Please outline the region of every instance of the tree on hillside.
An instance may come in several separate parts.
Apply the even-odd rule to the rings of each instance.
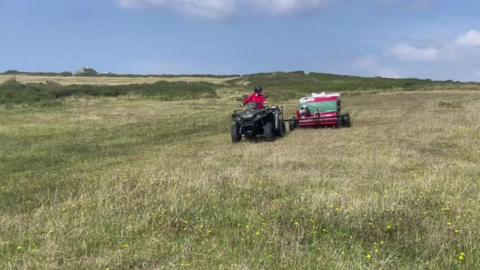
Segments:
[[[76,76],[95,76],[99,73],[96,70],[90,67],[84,67],[82,68],[76,72],[75,73]]]
[[[5,74],[17,74],[21,73],[17,70],[8,70],[3,73]]]
[[[67,77],[72,76],[73,76],[73,73],[69,71],[63,71],[65,72],[61,72],[60,75],[63,76]]]

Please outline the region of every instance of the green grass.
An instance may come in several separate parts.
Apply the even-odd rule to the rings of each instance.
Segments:
[[[131,95],[142,96],[148,98],[162,100],[179,100],[205,98],[217,98],[216,86],[210,83],[198,82],[171,82],[161,81],[150,84],[107,85],[62,85],[52,82],[31,84],[23,84],[13,79],[0,84],[0,104],[43,104],[58,103],[58,101],[66,97],[77,96],[112,97]]]
[[[62,102],[63,98],[73,96],[88,96],[111,97],[131,95],[164,100],[179,100],[205,98],[217,98],[217,92],[225,92],[232,94],[236,88],[236,94],[241,93],[245,94],[258,85],[262,85],[272,100],[277,101],[285,101],[298,98],[303,95],[309,95],[313,92],[332,91],[355,93],[368,92],[436,90],[480,90],[480,84],[448,81],[437,81],[413,79],[392,79],[376,77],[372,78],[315,73],[293,72],[274,72],[231,77],[225,76],[207,76],[177,77],[173,76],[153,77],[148,76],[144,77],[127,76],[121,77],[80,77],[48,76],[48,73],[43,76],[23,75],[16,77],[7,77],[3,74],[3,81],[0,85],[0,104],[34,104],[46,106],[51,105],[57,105]]]
[[[248,142],[232,145],[229,136],[230,114],[235,107],[237,90],[225,88],[218,91],[218,98],[169,101],[148,98],[142,95],[107,97],[74,96],[64,100],[60,106],[0,105],[0,269],[171,269],[318,269],[478,269],[480,265],[480,181],[479,120],[475,113],[479,110],[480,91],[406,91],[352,94],[344,96],[344,108],[351,112],[354,126],[350,129],[317,129],[297,130],[272,143]],[[291,114],[297,102],[292,99],[281,102]]]
[[[411,91],[441,89],[450,89],[469,88],[478,89],[478,84],[472,84],[448,81],[436,81],[416,79],[394,79],[377,77],[371,78],[318,73],[307,73],[301,72],[282,72],[255,74],[245,76],[241,78],[237,78],[227,81],[232,85],[236,85],[247,86],[251,88],[257,85],[262,85],[271,97],[282,100],[297,99],[299,95],[309,95],[313,92],[347,92],[370,91]]]

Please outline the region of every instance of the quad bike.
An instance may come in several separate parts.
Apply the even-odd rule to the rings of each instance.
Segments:
[[[267,107],[263,109],[258,109],[258,104],[254,103],[250,103],[246,105],[245,110],[235,111],[232,115],[233,123],[231,129],[231,134],[232,142],[236,143],[241,141],[242,137],[249,139],[253,139],[259,137],[263,137],[268,141],[272,141],[278,137],[282,137],[286,134],[286,130],[283,117],[283,110],[277,106]]]

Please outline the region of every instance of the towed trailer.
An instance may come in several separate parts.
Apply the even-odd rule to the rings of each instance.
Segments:
[[[338,128],[345,127],[351,127],[350,113],[341,113],[341,104],[342,102],[340,93],[327,93],[324,92],[320,93],[314,93],[310,96],[299,99],[299,107],[295,115],[292,119],[286,119],[289,123],[289,129],[293,130],[297,128],[332,127]]]

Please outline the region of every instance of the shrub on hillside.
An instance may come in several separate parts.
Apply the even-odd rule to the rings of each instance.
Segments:
[[[43,87],[38,87],[34,85],[26,85],[16,81],[17,80],[10,80],[0,85],[0,104],[23,103],[33,103],[47,100],[51,100],[55,98],[50,91]]]
[[[107,85],[73,85],[65,86],[52,82],[32,84],[23,84],[14,80],[10,80],[0,85],[0,104],[19,103],[25,103],[29,104],[41,101],[46,101],[64,98],[71,96],[113,97],[125,95],[135,95],[162,100],[179,100],[205,98],[216,98],[217,94],[215,89],[215,85],[207,83],[169,82],[162,81],[152,84],[136,84],[111,86]]]
[[[284,99],[295,98],[301,95],[309,94],[313,92],[330,91],[352,91],[375,90],[416,90],[441,84],[443,82],[432,82],[431,80],[409,79],[399,79],[383,78],[379,77],[371,78],[351,76],[347,76],[319,73],[310,73],[306,74],[301,71],[295,72],[286,72],[262,73],[249,75],[229,81],[229,83],[234,85],[247,80],[249,88],[258,85],[263,85],[270,96],[279,99]]]
[[[79,70],[74,74],[77,76],[95,76],[99,73],[94,69],[89,67],[85,67]]]
[[[8,70],[3,73],[6,75],[15,74],[19,74],[21,73],[17,70]]]
[[[65,76],[66,77],[73,76],[73,73],[69,71],[65,71],[58,74],[61,76]]]

